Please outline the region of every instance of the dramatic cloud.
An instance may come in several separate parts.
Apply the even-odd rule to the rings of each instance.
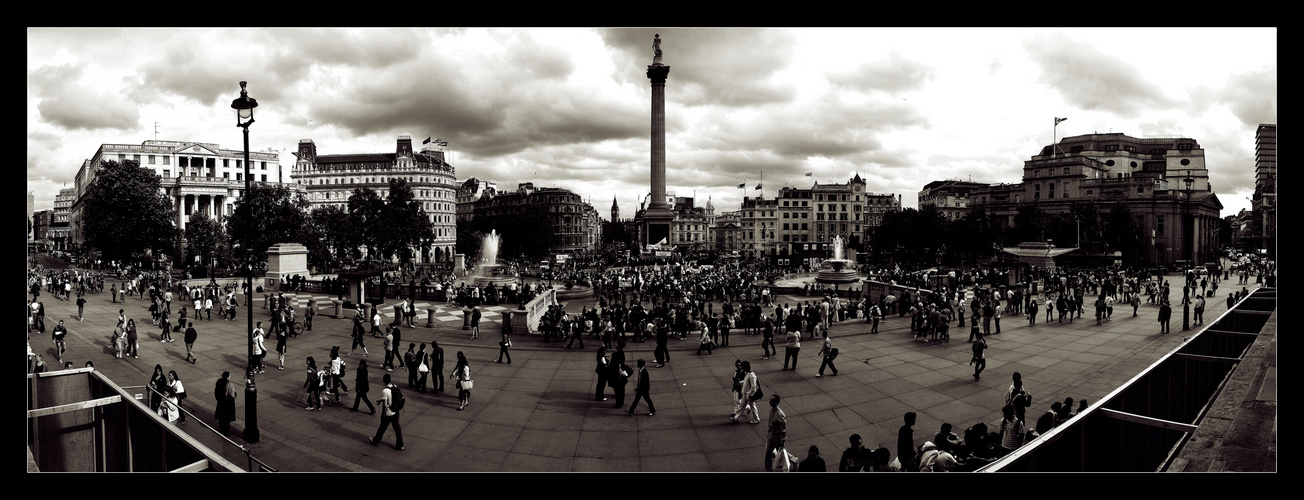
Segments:
[[[919,90],[934,77],[934,70],[925,64],[905,59],[895,51],[890,51],[886,59],[863,64],[853,71],[833,73],[828,76],[829,82],[854,90],[865,92],[884,92],[888,93]]]
[[[77,83],[82,75],[82,69],[69,66],[46,66],[38,69],[29,74],[28,82],[31,89],[35,90],[40,102],[37,107],[43,120],[60,127],[77,130],[104,129],[130,130],[136,126],[139,116],[137,107],[111,92],[105,92]]]
[[[1102,110],[1128,117],[1136,117],[1142,110],[1175,106],[1176,102],[1169,98],[1155,85],[1144,78],[1145,73],[1133,64],[1102,52],[1083,41],[1071,39],[1061,34],[1044,36],[1035,36],[1023,44],[1033,61],[1042,67],[1038,81],[1058,90],[1070,103],[1088,110]]]

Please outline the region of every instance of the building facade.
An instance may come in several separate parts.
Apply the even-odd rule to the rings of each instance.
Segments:
[[[778,241],[779,213],[777,199],[766,199],[762,197],[750,198],[744,197],[739,210],[739,243],[741,256],[757,259],[776,259],[779,246]]]
[[[71,208],[76,199],[76,188],[64,188],[59,191],[54,200],[54,207],[52,212],[48,237],[50,242],[50,249],[67,251],[70,235],[70,228]]]
[[[941,216],[949,220],[955,220],[963,217],[968,213],[971,196],[975,191],[987,188],[988,184],[956,180],[930,181],[918,194],[918,207],[923,207],[929,205],[936,207]]]
[[[1276,205],[1275,201],[1276,165],[1276,124],[1260,124],[1256,132],[1255,143],[1255,190],[1251,199],[1252,219],[1250,226],[1251,237],[1249,250],[1260,251],[1275,259],[1276,243]]]
[[[177,216],[175,224],[182,234],[192,214],[198,212],[218,220],[233,213],[235,203],[244,191],[244,150],[223,149],[216,144],[184,141],[147,140],[140,144],[102,144],[92,158],[84,161],[77,174],[74,185],[74,199],[69,208],[69,240],[79,245],[85,242],[81,231],[86,215],[84,211],[86,196],[100,166],[107,161],[136,161],[141,167],[153,170],[160,179],[162,192],[173,201]],[[299,190],[282,169],[277,151],[271,150],[261,152],[249,151],[251,181],[266,184],[284,184],[294,190]],[[184,248],[184,240],[182,236],[177,245],[177,256]]]
[[[427,143],[420,152],[414,150],[410,136],[398,136],[395,151],[391,153],[372,153],[319,155],[312,139],[300,140],[296,154],[297,159],[293,172],[294,179],[306,192],[311,208],[332,205],[347,209],[348,199],[356,189],[369,188],[377,192],[381,198],[386,198],[390,180],[396,178],[405,179],[412,190],[416,200],[433,225],[433,239],[428,247],[416,252],[421,263],[451,262],[456,241],[457,184],[454,167],[445,160],[444,152]]]
[[[1022,183],[985,185],[970,188],[967,205],[984,205],[996,224],[1005,228],[1012,227],[1020,204],[1031,203],[1046,213],[1068,213],[1073,202],[1090,201],[1100,204],[1123,203],[1136,218],[1146,239],[1141,260],[1148,265],[1170,265],[1183,260],[1203,263],[1217,261],[1218,228],[1222,206],[1210,184],[1203,148],[1192,138],[1135,138],[1118,133],[1065,137],[1058,144],[1045,146],[1040,153],[1024,163]]]
[[[531,182],[519,184],[515,192],[498,192],[487,189],[480,198],[472,202],[473,220],[495,227],[497,221],[534,213],[545,213],[547,241],[542,242],[547,254],[570,254],[596,250],[601,241],[601,220],[596,210],[580,196],[566,189],[558,188],[535,188]]]

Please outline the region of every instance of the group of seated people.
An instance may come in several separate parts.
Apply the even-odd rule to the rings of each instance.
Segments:
[[[1010,451],[1002,447],[1002,433],[988,429],[987,423],[979,423],[964,430],[963,439],[953,431],[951,423],[943,423],[938,431],[931,439],[918,446],[911,457],[894,457],[888,448],[869,449],[864,447],[858,434],[850,436],[851,447],[844,452],[838,466],[839,472],[973,472],[989,464]],[[1074,399],[1068,398],[1062,403],[1056,401],[1046,413],[1040,416],[1033,427],[1022,436],[1021,443],[1026,443],[1064,423],[1088,406],[1087,400],[1080,401],[1077,410],[1073,411]],[[807,459],[818,458],[818,449],[812,446]]]

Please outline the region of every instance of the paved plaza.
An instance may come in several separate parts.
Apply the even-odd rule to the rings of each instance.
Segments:
[[[782,355],[762,361],[761,336],[732,331],[730,347],[717,347],[712,355],[695,355],[696,339],[670,341],[670,362],[662,369],[652,363],[654,342],[627,344],[627,364],[647,359],[656,414],[648,417],[644,402],[632,418],[608,401],[594,401],[596,342],[585,338],[585,349],[566,349],[560,343],[544,344],[540,336],[513,337],[512,364],[496,364],[502,307],[484,307],[480,338],[472,341],[462,327],[461,309],[441,303],[418,302],[418,328],[403,328],[401,344],[438,341],[446,353],[446,371],[452,369],[457,351],[466,353],[475,387],[467,410],[458,412],[457,392],[450,380],[444,393],[423,393],[407,389],[404,369],[390,373],[408,400],[400,420],[406,451],[393,450],[394,430],[388,431],[379,447],[368,442],[380,423],[380,415],[349,411],[355,394],[346,393],[344,403],[309,412],[300,401],[306,356],[325,362],[332,346],[350,350],[351,310],[342,319],[333,319],[331,297],[319,294],[314,329],[288,341],[287,369],[278,372],[274,351],[265,360],[271,369],[257,378],[260,442],[250,445],[253,456],[281,471],[315,472],[504,471],[762,471],[768,404],[760,402],[762,424],[731,423],[733,360],[749,360],[766,394],[780,394],[788,420],[788,449],[803,459],[810,445],[817,445],[831,469],[855,432],[869,448],[886,447],[894,451],[904,412],[917,412],[916,445],[931,437],[945,421],[960,431],[981,421],[996,427],[1013,372],[1020,372],[1034,400],[1028,420],[1068,397],[1096,402],[1222,314],[1234,279],[1208,301],[1205,323],[1182,332],[1181,306],[1175,306],[1171,333],[1159,334],[1156,306],[1143,303],[1136,318],[1129,307],[1115,307],[1113,320],[1097,326],[1089,313],[1071,323],[1046,322],[1044,308],[1034,328],[1023,317],[1005,314],[999,335],[989,336],[988,365],[980,381],[973,380],[967,328],[952,326],[950,343],[924,343],[911,337],[908,317],[889,317],[873,335],[862,319],[835,323],[829,333],[841,353],[836,362],[840,375],[818,377],[820,342],[803,338],[797,371],[782,371]],[[48,333],[61,318],[69,330],[65,359],[80,367],[88,360],[119,385],[141,394],[155,363],[180,374],[189,395],[182,406],[215,429],[213,386],[223,370],[238,378],[246,359],[245,298],[234,321],[197,321],[196,364],[186,362],[183,342],[159,343],[159,329],[151,325],[146,301],[135,298],[114,305],[109,294],[87,295],[84,322],[78,322],[75,304],[44,294],[47,334],[29,333],[30,345],[55,369],[55,353]],[[109,339],[120,308],[136,320],[140,333],[140,359],[115,359]],[[365,337],[372,355],[347,357],[346,385],[352,387],[358,360],[368,360],[372,400],[380,399],[383,354],[382,339]],[[244,464],[244,455],[192,420],[181,427],[234,462]],[[243,444],[244,392],[240,392],[231,440]],[[255,321],[270,322],[261,295],[254,299]],[[596,303],[591,298],[562,303],[573,314]],[[392,299],[380,308],[387,324],[397,300]],[[816,298],[779,296],[776,302],[792,304]],[[427,309],[436,310],[436,326],[425,328]],[[306,306],[307,296],[296,296],[297,308]],[[625,405],[634,399],[631,379]],[[783,334],[776,334],[776,343],[782,351]]]

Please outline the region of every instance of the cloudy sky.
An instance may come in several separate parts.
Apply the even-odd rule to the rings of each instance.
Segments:
[[[282,151],[282,164],[289,168],[299,139],[313,139],[320,154],[392,152],[398,135],[444,138],[459,179],[477,177],[511,190],[520,182],[567,188],[587,197],[605,218],[614,196],[629,218],[649,187],[650,84],[644,72],[652,59],[652,35],[659,32],[669,76],[666,88],[667,190],[677,195],[712,199],[717,211],[736,210],[743,194],[772,196],[784,185],[807,187],[811,181],[843,182],[858,172],[873,192],[901,194],[906,207],[916,207],[918,189],[931,180],[962,179],[980,182],[1019,182],[1022,163],[1052,141],[1053,117],[1068,117],[1057,129],[1058,137],[1114,131],[1137,137],[1193,137],[1204,147],[1213,187],[1229,214],[1250,206],[1255,125],[1277,122],[1277,29],[1160,28],[1102,29],[937,28],[701,29],[31,29],[27,30],[27,184],[38,210],[51,208],[58,188],[71,186],[77,170],[104,143],[138,144],[153,138],[243,147],[230,105],[244,79],[259,104],[250,149]]]

